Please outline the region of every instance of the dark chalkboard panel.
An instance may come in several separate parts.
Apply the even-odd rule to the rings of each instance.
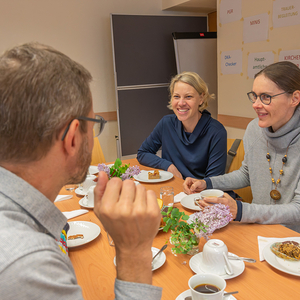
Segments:
[[[167,87],[171,77],[177,73],[174,47],[173,43],[172,32],[207,31],[207,17],[179,16],[157,16],[135,15],[122,15],[112,14],[111,18],[115,74],[117,97],[118,121],[119,129],[120,151],[122,156],[135,154],[143,141],[150,133],[162,116],[172,112],[166,108],[168,101]],[[140,120],[144,121],[142,126]]]
[[[152,131],[161,118],[165,115],[172,112],[172,111],[167,108],[168,102],[168,91],[166,87],[164,88],[129,90],[118,91],[119,107],[119,112],[127,112],[119,115],[119,120],[120,128],[122,128],[122,149],[123,155],[127,155],[136,154],[143,141]]]

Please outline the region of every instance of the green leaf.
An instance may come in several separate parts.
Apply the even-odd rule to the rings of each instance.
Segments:
[[[118,158],[117,158],[114,164],[114,167],[117,168],[121,166],[122,165],[122,161]]]

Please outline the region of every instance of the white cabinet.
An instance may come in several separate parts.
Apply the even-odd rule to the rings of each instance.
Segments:
[[[217,0],[162,0],[162,10],[182,11],[191,12],[209,13],[213,12],[217,10]]]

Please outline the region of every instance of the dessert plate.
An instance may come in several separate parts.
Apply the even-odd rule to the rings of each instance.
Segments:
[[[100,227],[96,224],[91,222],[83,221],[76,221],[67,223],[70,225],[69,231],[68,229],[67,237],[79,234],[83,235],[82,239],[80,238],[72,240],[67,240],[67,244],[68,248],[72,248],[77,247],[83,245],[92,241],[98,237],[101,231]]]
[[[186,297],[191,296],[191,292],[190,290],[186,290],[177,297],[176,300],[185,300]],[[236,298],[232,295],[227,295],[229,296],[224,296],[223,299],[226,300],[236,300]]]
[[[244,269],[245,269],[245,265],[243,261],[235,260],[230,260],[230,264],[231,264],[233,270],[233,274],[231,275],[226,274],[222,275],[219,275],[224,279],[231,279],[236,277],[243,273]],[[201,252],[191,257],[189,264],[189,265],[193,272],[197,273],[195,274],[202,273],[206,273],[201,269],[202,259],[202,252]],[[237,256],[235,254],[228,252],[228,255],[235,256]]]
[[[158,179],[148,179],[148,172],[153,172],[153,170],[141,170],[141,172],[137,175],[135,175],[133,176],[135,180],[146,183],[152,183],[163,182],[171,179],[172,177],[173,179],[173,174],[167,171],[165,171],[159,170],[160,178]]]
[[[197,211],[201,211],[201,208],[198,206],[194,204],[194,198],[200,198],[200,193],[196,193],[187,196],[181,199],[181,205],[185,207],[186,208]]]
[[[153,271],[159,268],[164,264],[166,260],[166,256],[164,252],[161,252],[155,259],[153,265],[152,271]],[[152,257],[154,257],[154,255],[160,250],[157,248],[153,247],[151,248],[152,252]],[[114,257],[114,263],[116,266],[116,257]]]
[[[263,255],[265,259],[272,267],[276,268],[276,269],[291,275],[300,276],[300,261],[295,261],[285,260],[279,257],[278,257],[272,252],[270,246],[275,242],[272,242],[265,246],[263,250]],[[293,240],[299,242],[299,237],[297,241],[297,239],[293,238]]]

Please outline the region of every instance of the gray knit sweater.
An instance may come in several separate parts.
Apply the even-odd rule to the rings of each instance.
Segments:
[[[298,107],[293,116],[285,125],[275,132],[270,132],[268,128],[260,128],[258,125],[258,119],[253,120],[248,126],[245,133],[244,138],[245,157],[240,169],[227,174],[210,178],[213,188],[225,190],[242,188],[250,185],[252,190],[253,198],[252,204],[242,202],[242,215],[241,222],[268,224],[281,224],[300,233],[300,107]],[[270,196],[270,191],[275,188],[271,180],[271,175],[269,171],[269,164],[266,158],[267,151],[272,156],[270,161],[275,181],[279,178],[279,171],[282,167],[282,159],[286,152],[288,145],[287,162],[283,168],[284,173],[281,177],[281,182],[278,186],[278,190],[281,194],[281,200],[274,201]]]

